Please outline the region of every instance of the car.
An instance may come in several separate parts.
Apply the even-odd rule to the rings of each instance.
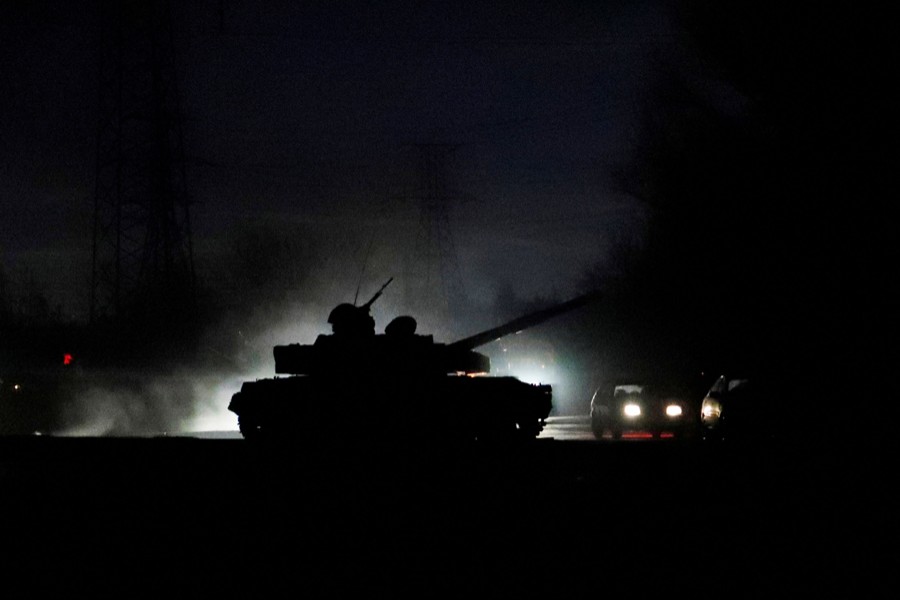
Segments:
[[[590,415],[591,429],[595,438],[602,440],[683,440],[695,438],[699,430],[699,410],[702,397],[692,386],[673,380],[652,380],[645,378],[618,378],[600,385],[593,394],[590,405]]]
[[[786,404],[783,399],[783,386],[776,386],[767,378],[745,374],[722,374],[716,379],[702,400],[700,411],[700,426],[702,439],[716,441],[727,439],[760,439],[777,437],[781,426],[787,423]]]

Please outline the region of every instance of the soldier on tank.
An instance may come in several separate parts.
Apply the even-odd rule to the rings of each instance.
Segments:
[[[401,338],[408,338],[414,335],[417,327],[416,320],[411,316],[403,315],[395,318],[386,326],[385,333],[392,338],[400,339]]]
[[[352,339],[367,338],[375,335],[375,322],[369,311],[373,303],[380,297],[384,290],[391,282],[393,278],[390,278],[370,300],[361,306],[356,306],[355,304],[345,303],[340,304],[332,310],[328,318],[328,322],[332,327],[332,333],[342,339]]]
[[[375,336],[375,321],[369,313],[369,306],[358,307],[348,303],[343,303],[334,308],[329,315],[328,322],[331,326],[333,335],[343,338],[360,338]]]

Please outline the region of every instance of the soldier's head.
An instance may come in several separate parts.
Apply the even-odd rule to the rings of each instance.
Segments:
[[[386,334],[393,337],[408,337],[414,335],[416,330],[417,324],[413,317],[404,315],[395,318],[386,326],[385,331]]]
[[[374,320],[368,312],[367,307],[358,307],[352,304],[347,303],[343,303],[334,308],[329,315],[328,322],[332,327],[333,334],[344,336],[361,336],[374,335],[375,329],[375,325]]]

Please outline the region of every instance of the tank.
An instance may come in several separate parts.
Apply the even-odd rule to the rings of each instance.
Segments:
[[[246,382],[231,398],[228,409],[237,415],[240,432],[247,439],[303,439],[328,437],[327,427],[338,427],[360,437],[423,436],[429,439],[478,440],[534,439],[541,433],[552,407],[552,392],[550,384],[530,384],[510,376],[490,376],[490,358],[474,349],[584,305],[594,296],[589,294],[513,320],[502,325],[448,344],[434,341],[433,335],[416,333],[416,319],[407,315],[395,317],[379,335],[369,310],[393,279],[389,279],[371,299],[361,306],[347,303],[336,306],[329,315],[332,333],[319,335],[312,344],[291,344],[274,346],[275,377]]]

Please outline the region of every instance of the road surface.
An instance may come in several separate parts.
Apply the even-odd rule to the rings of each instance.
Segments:
[[[256,445],[235,437],[72,438],[0,437],[0,513],[4,518],[4,579],[52,593],[157,592],[327,595],[370,594],[545,596],[704,593],[724,597],[859,595],[887,572],[875,565],[897,566],[892,534],[893,515],[882,508],[885,475],[854,461],[844,451],[790,443],[727,445],[655,442],[600,443],[588,437],[584,419],[556,419],[540,439],[527,444],[438,446],[389,442],[360,446],[351,439],[313,445]]]

